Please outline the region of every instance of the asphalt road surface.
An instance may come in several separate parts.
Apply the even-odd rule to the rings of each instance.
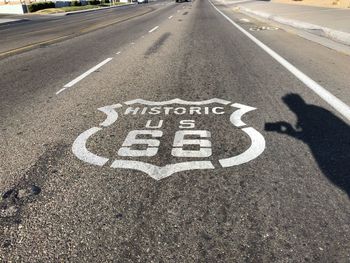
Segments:
[[[0,258],[2,262],[350,262],[350,122],[349,56],[327,48],[245,16],[216,2],[212,5],[208,0],[196,0],[188,3],[160,2],[62,17],[48,17],[0,26],[2,58],[0,62],[0,113],[1,119],[0,158]]]

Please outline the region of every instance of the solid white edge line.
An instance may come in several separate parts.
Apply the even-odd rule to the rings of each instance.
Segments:
[[[90,74],[95,71],[99,68],[101,67],[113,59],[114,58],[108,58],[106,59],[92,68],[90,69],[73,80],[65,85],[64,84],[64,88],[68,88],[71,87],[86,77]]]
[[[157,26],[153,28],[148,32],[151,33],[159,28],[159,26]]]
[[[60,89],[60,90],[56,92],[56,96],[57,95],[65,90],[67,88],[64,88]]]
[[[240,31],[266,52],[296,77],[325,101],[330,105],[349,121],[350,121],[350,107],[331,93],[298,69],[278,54],[259,40],[252,35],[237,24],[221,11],[209,0],[208,0],[215,10],[217,11],[233,25]]]

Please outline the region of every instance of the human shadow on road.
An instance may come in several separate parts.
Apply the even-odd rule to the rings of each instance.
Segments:
[[[350,199],[350,126],[342,120],[329,111],[319,106],[306,103],[300,95],[296,94],[288,94],[282,98],[283,102],[297,115],[297,121],[295,128],[290,124],[284,121],[272,123],[265,123],[265,131],[272,131],[291,136],[302,141],[308,145],[313,155],[324,175],[335,185],[345,191]]]

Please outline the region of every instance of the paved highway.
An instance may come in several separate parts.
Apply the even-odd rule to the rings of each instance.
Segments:
[[[0,113],[1,119],[0,158],[0,258],[2,262],[349,262],[350,256],[350,93],[349,56],[327,48],[241,14],[217,2],[196,0],[192,2],[178,4],[167,1],[61,17],[46,17],[0,26],[1,44]]]

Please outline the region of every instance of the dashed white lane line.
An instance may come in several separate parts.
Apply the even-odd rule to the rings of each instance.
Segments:
[[[173,16],[169,16],[168,19],[172,19]]]
[[[118,55],[122,52],[120,51],[119,51],[115,54]]]
[[[66,88],[64,88],[60,89],[60,90],[56,92],[56,96],[57,95],[64,91]]]
[[[57,95],[66,89],[71,87],[89,75],[107,63],[113,59],[114,58],[108,58],[103,61],[90,69],[73,80],[65,85],[64,86],[64,87],[57,92],[56,91],[56,95]]]
[[[157,26],[153,28],[148,32],[151,33],[159,28],[159,26]]]
[[[218,12],[227,20],[240,31],[250,39],[272,57],[302,82],[336,110],[350,122],[350,107],[331,93],[323,87],[309,77],[294,66],[274,51],[237,24],[221,11],[209,0],[208,0],[215,10]]]

